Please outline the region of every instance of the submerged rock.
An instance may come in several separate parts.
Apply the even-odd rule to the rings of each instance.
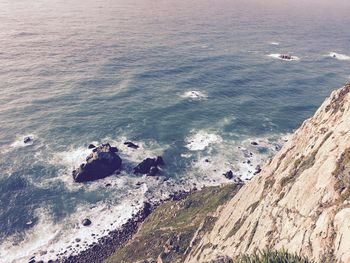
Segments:
[[[73,178],[75,182],[81,182],[92,181],[104,178],[112,174],[117,170],[121,168],[122,162],[121,158],[116,154],[117,149],[116,147],[112,147],[107,143],[100,146],[94,149],[92,153],[86,158],[86,163],[81,164],[79,168],[73,171]]]
[[[159,171],[158,165],[159,166],[164,165],[164,161],[162,157],[160,156],[156,157],[158,158],[147,158],[144,160],[134,168],[134,173],[137,174],[146,174],[150,176],[155,176]]]

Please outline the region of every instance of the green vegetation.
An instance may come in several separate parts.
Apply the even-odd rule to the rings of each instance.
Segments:
[[[232,260],[231,263],[310,263],[313,262],[309,260],[305,257],[302,257],[295,254],[291,254],[284,250],[280,251],[272,250],[262,250],[264,251],[259,251],[253,254],[245,254],[238,257]]]
[[[195,245],[200,239],[204,232],[210,231],[216,222],[216,218],[212,215],[217,209],[221,205],[225,203],[229,200],[237,193],[241,186],[239,185],[226,185],[222,187],[208,187],[192,194],[183,200],[167,202],[159,206],[145,221],[142,225],[139,231],[131,241],[104,262],[109,263],[113,262],[118,263],[152,262],[156,261],[159,256],[164,263],[169,262],[183,262],[190,251],[190,244]]]
[[[350,198],[350,149],[346,149],[342,154],[337,162],[335,170],[333,172],[333,176],[335,176],[337,180],[334,187],[335,191],[339,193],[339,197],[338,202],[341,203]]]

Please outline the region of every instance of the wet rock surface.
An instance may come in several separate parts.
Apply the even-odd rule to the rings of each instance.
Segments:
[[[164,165],[164,161],[162,157],[160,156],[156,157],[158,158],[147,158],[144,160],[133,169],[135,174],[146,174],[150,176],[155,176],[159,171],[158,165],[159,166],[160,166]]]
[[[228,179],[231,180],[233,177],[234,176],[232,171],[231,170],[227,172],[223,175]]]
[[[92,223],[90,219],[85,219],[82,221],[82,225],[84,226],[88,226],[92,224],[90,223]]]
[[[24,143],[27,144],[32,143],[33,142],[33,138],[32,138],[28,136],[29,137],[25,137],[23,140]]]
[[[86,163],[81,164],[79,168],[73,171],[73,178],[75,182],[83,182],[92,181],[104,178],[113,174],[117,170],[121,168],[122,162],[121,158],[115,153],[119,150],[115,147],[113,147],[107,143],[100,146],[94,149],[92,153],[86,158]]]

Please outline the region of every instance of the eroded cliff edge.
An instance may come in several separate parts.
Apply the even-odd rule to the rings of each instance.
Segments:
[[[265,165],[261,173],[255,177],[247,184],[222,208],[213,228],[202,236],[199,243],[197,237],[192,238],[198,241],[190,247],[185,262],[209,262],[221,255],[233,257],[241,253],[250,253],[258,249],[269,248],[280,249],[284,248],[305,256],[318,262],[350,262],[350,83],[342,88],[333,92],[317,111],[313,117],[305,121],[279,153],[273,158],[271,162]]]

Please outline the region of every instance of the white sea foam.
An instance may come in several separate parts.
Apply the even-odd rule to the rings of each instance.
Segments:
[[[270,46],[271,45],[277,46],[281,44],[278,42],[270,42]]]
[[[291,56],[291,59],[287,59],[281,58],[281,56],[282,54],[277,53],[275,54],[269,54],[268,56],[272,58],[281,60],[286,61],[299,61],[300,59],[299,57],[295,56]]]
[[[187,147],[189,151],[182,154],[188,160],[193,160],[182,178],[165,180],[157,177],[142,177],[128,176],[128,171],[123,171],[120,176],[113,176],[88,184],[74,184],[71,175],[68,176],[72,187],[84,187],[84,191],[104,189],[102,191],[109,191],[109,198],[94,205],[88,204],[83,204],[77,207],[75,212],[60,222],[55,222],[50,216],[49,209],[45,210],[41,209],[37,211],[39,222],[26,232],[23,240],[13,246],[14,236],[7,239],[0,247],[0,256],[4,262],[27,262],[34,254],[36,260],[43,260],[56,259],[62,257],[76,254],[85,249],[99,238],[108,234],[109,230],[116,229],[124,223],[141,208],[143,201],[158,201],[166,198],[175,191],[192,189],[195,185],[199,190],[202,186],[218,185],[224,183],[231,182],[239,177],[244,180],[251,178],[257,165],[261,165],[266,159],[268,155],[276,151],[275,146],[275,140],[268,138],[253,138],[259,145],[253,146],[250,139],[235,141],[230,140],[226,141],[214,131],[199,130],[191,133],[187,140]],[[135,163],[148,156],[152,157],[161,154],[168,146],[161,146],[154,142],[145,143],[133,141],[141,147],[136,150],[128,147],[122,143],[128,139],[122,136],[118,141],[104,140],[119,148],[119,153],[126,162]],[[82,147],[71,149],[65,152],[57,153],[51,163],[63,165],[69,171],[75,166],[80,164],[91,150]],[[229,170],[233,171],[235,177],[232,181],[227,179],[222,175]],[[84,218],[89,218],[92,222],[91,226],[85,227],[80,224]],[[259,148],[267,148],[268,153],[259,154]],[[106,187],[107,183],[111,183],[111,187]],[[82,240],[76,243],[76,237]]]
[[[186,139],[187,144],[186,147],[190,150],[194,151],[203,150],[208,146],[211,144],[219,143],[222,142],[222,138],[218,135],[217,134],[202,130],[199,131],[194,133],[193,133],[188,137]]]
[[[268,158],[276,153],[287,139],[281,136],[272,136],[272,135],[265,138],[244,139],[243,141],[223,140],[219,143],[209,145],[206,151],[197,152],[191,166],[188,169],[186,180],[191,180],[198,185],[215,185],[231,181],[225,178],[223,175],[230,170],[234,173],[234,180],[238,178],[244,181],[253,177],[256,171],[257,166],[262,166]],[[251,145],[252,140],[258,143],[258,145]]]
[[[93,151],[85,147],[72,147],[66,151],[55,153],[52,156],[49,160],[41,160],[46,161],[53,165],[58,165],[62,168],[56,177],[43,179],[38,182],[31,181],[31,183],[40,188],[46,188],[50,185],[55,184],[59,181],[63,182],[68,190],[72,191],[76,191],[82,188],[88,191],[93,191],[100,187],[102,187],[107,184],[113,185],[118,184],[119,178],[127,175],[132,172],[132,168],[146,157],[150,157],[152,158],[163,154],[164,150],[169,146],[162,146],[153,141],[144,142],[132,141],[140,147],[137,149],[133,149],[124,144],[124,142],[129,141],[126,136],[121,136],[116,140],[107,137],[99,142],[91,142],[95,145],[99,145],[102,143],[109,142],[112,146],[116,146],[119,150],[118,154],[119,154],[123,161],[123,173],[119,176],[110,176],[88,184],[78,184],[74,182],[72,175],[72,171],[78,167],[81,163],[85,162],[86,157]]]
[[[35,140],[36,140],[36,136],[33,134],[28,134],[21,136],[17,137],[15,141],[9,146],[12,148],[18,148],[25,147],[33,145]],[[24,138],[28,137],[32,139],[30,141],[26,143],[24,142]]]
[[[330,52],[329,55],[329,56],[338,60],[345,61],[346,61],[350,60],[350,56],[347,56],[347,55],[334,52]]]
[[[199,91],[194,91],[195,90],[191,91],[187,91],[180,96],[183,98],[194,100],[203,100],[208,98],[208,97],[207,93]]]
[[[102,203],[95,205],[82,205],[71,215],[60,222],[56,222],[51,218],[48,209],[38,209],[36,214],[39,219],[38,223],[32,228],[26,232],[24,237],[20,242],[15,235],[8,238],[0,245],[0,256],[3,262],[28,262],[33,255],[36,260],[42,260],[47,261],[50,259],[56,259],[63,256],[75,255],[80,251],[88,248],[88,245],[97,241],[99,237],[107,235],[110,230],[115,229],[123,224],[142,207],[147,186],[143,185],[144,186],[137,189],[125,189],[124,194],[121,198],[121,202],[112,204]],[[85,227],[81,223],[84,218],[89,218],[92,222],[91,226]],[[123,178],[125,187],[130,178]],[[77,237],[81,240],[79,242],[75,241]],[[75,246],[79,243],[79,247]]]

